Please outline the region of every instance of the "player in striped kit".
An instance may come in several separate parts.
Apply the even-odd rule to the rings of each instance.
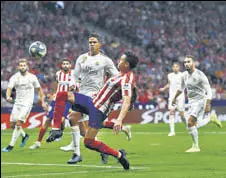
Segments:
[[[13,127],[13,133],[12,138],[10,144],[6,147],[1,150],[4,152],[8,152],[12,150],[13,149],[16,142],[20,135],[22,136],[22,141],[20,145],[20,147],[24,147],[28,138],[29,138],[29,135],[25,133],[22,127],[22,125],[26,120],[28,116],[29,115],[33,105],[34,95],[34,91],[38,89],[39,96],[44,110],[47,110],[47,107],[44,101],[44,95],[42,89],[38,80],[36,76],[28,72],[28,63],[26,59],[20,59],[18,64],[19,72],[16,73],[10,78],[6,94],[7,101],[12,102],[13,102],[13,98],[11,96],[13,87],[14,88],[16,89],[16,96],[15,101],[12,112],[10,116],[10,125],[12,129]]]
[[[125,52],[120,58],[118,66],[120,73],[112,77],[107,81],[103,87],[93,99],[91,97],[75,92],[60,92],[57,94],[54,112],[54,126],[52,131],[46,141],[51,142],[57,138],[61,137],[62,133],[60,129],[60,119],[63,113],[65,102],[68,101],[74,106],[80,108],[82,112],[89,115],[89,126],[85,136],[84,143],[87,148],[116,157],[124,169],[129,169],[129,163],[126,157],[126,154],[124,150],[120,150],[118,151],[106,145],[102,142],[95,139],[98,132],[103,126],[103,122],[107,117],[111,110],[114,103],[122,99],[122,106],[120,112],[116,121],[113,128],[116,135],[120,131],[122,126],[122,122],[126,115],[128,111],[135,102],[136,97],[135,79],[134,75],[133,70],[136,66],[138,62],[138,58],[133,53],[129,52]]]
[[[174,72],[169,73],[167,77],[168,77],[168,83],[162,88],[160,88],[161,93],[162,92],[167,90],[168,89],[169,89],[168,108],[170,112],[169,118],[170,132],[168,135],[169,136],[175,136],[175,125],[174,121],[175,109],[176,109],[179,111],[181,119],[186,123],[185,121],[184,114],[185,96],[183,92],[177,99],[176,104],[175,106],[172,106],[172,101],[177,91],[177,89],[179,89],[181,85],[181,80],[182,74],[180,71],[180,65],[178,62],[174,61],[172,67],[172,71]]]
[[[90,34],[88,39],[89,45],[89,52],[80,55],[76,61],[73,77],[76,82],[80,79],[80,84],[79,93],[92,97],[103,87],[106,75],[110,77],[119,73],[111,59],[102,53],[100,51],[101,42],[98,34],[94,33]],[[68,164],[74,164],[83,160],[80,153],[80,134],[84,137],[88,126],[88,121],[89,117],[81,113],[80,110],[75,108],[73,112],[69,116],[71,127],[72,141],[69,145],[59,148],[64,151],[68,151],[73,150],[74,152],[71,159],[68,160]],[[130,126],[123,126],[122,130],[130,137]],[[106,164],[107,160],[107,156],[101,153],[102,163]],[[106,123],[106,127],[110,127],[108,123]]]
[[[71,67],[71,60],[70,60],[67,58],[63,58],[61,62],[61,70],[57,71],[56,74],[56,95],[58,92],[74,90],[75,88],[75,82],[73,81]],[[42,139],[48,128],[51,124],[53,116],[54,107],[55,103],[55,94],[48,94],[48,99],[50,102],[49,108],[47,114],[47,118],[44,124],[40,129],[39,134],[37,140],[34,144],[30,146],[30,149],[33,149],[40,148]],[[62,118],[61,127],[62,131],[64,128],[64,123],[65,119],[65,117],[66,119],[69,112],[70,107],[71,109],[71,104],[67,102],[66,105],[64,113]]]
[[[185,151],[188,152],[199,152],[200,150],[198,140],[198,127],[206,125],[209,121],[211,121],[221,128],[222,126],[221,122],[218,120],[216,114],[210,115],[212,92],[208,79],[204,73],[195,67],[194,61],[194,57],[190,55],[189,55],[184,58],[184,63],[185,69],[188,71],[183,72],[182,77],[181,87],[177,92],[172,102],[173,106],[176,102],[176,100],[179,95],[183,92],[186,87],[187,91],[187,92],[189,108],[188,115],[189,115],[188,122],[188,129],[193,141],[192,147],[189,149]]]

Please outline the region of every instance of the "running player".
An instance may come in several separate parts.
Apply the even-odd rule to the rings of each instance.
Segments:
[[[61,70],[57,71],[56,74],[56,92],[75,90],[75,84],[72,78],[71,64],[71,60],[70,60],[67,58],[63,58],[61,61]],[[55,103],[55,99],[54,95],[48,94],[48,99],[51,100],[51,104],[50,104],[48,113],[47,114],[47,118],[44,124],[40,129],[39,134],[37,140],[34,144],[30,146],[30,149],[33,149],[40,148],[41,144],[41,142],[48,128],[51,124],[53,116],[54,107]],[[70,107],[71,109],[71,104],[67,102],[63,117],[62,118],[61,128],[63,131],[64,127],[64,125],[65,117],[66,119],[69,112]]]
[[[19,72],[16,73],[10,78],[6,94],[7,101],[12,102],[13,102],[13,100],[11,96],[12,92],[12,89],[15,88],[16,92],[16,96],[12,112],[10,118],[10,125],[13,130],[12,138],[10,144],[6,147],[2,149],[2,152],[8,152],[12,150],[17,140],[20,135],[22,136],[22,141],[20,145],[20,147],[24,147],[29,137],[30,136],[26,133],[25,133],[22,127],[22,125],[26,120],[32,108],[34,99],[34,90],[38,90],[40,101],[41,99],[42,106],[44,110],[47,110],[47,107],[44,101],[44,95],[42,89],[38,80],[36,76],[29,72],[28,71],[28,63],[26,59],[23,58],[19,60],[18,66]]]
[[[119,114],[114,124],[114,131],[116,135],[120,131],[122,126],[122,122],[126,115],[128,111],[134,103],[136,97],[135,79],[134,75],[133,70],[136,66],[138,62],[138,58],[133,53],[129,52],[125,52],[120,58],[118,66],[120,73],[112,77],[107,81],[103,87],[93,99],[91,97],[75,92],[60,92],[57,94],[55,106],[54,111],[54,125],[52,130],[49,136],[46,141],[51,142],[58,138],[62,136],[62,132],[60,129],[60,118],[62,117],[65,104],[66,100],[73,104],[72,109],[79,108],[84,113],[89,114],[89,124],[88,129],[85,136],[84,143],[87,148],[116,157],[125,170],[129,169],[130,165],[126,157],[126,154],[124,150],[120,150],[118,151],[106,145],[102,142],[95,139],[98,132],[103,126],[103,122],[107,117],[111,110],[114,103],[122,99],[122,106]]]
[[[217,118],[216,114],[214,114],[210,116],[209,114],[211,109],[211,105],[212,93],[210,85],[208,79],[204,73],[195,67],[194,61],[194,57],[190,55],[187,55],[184,60],[184,64],[185,68],[188,71],[183,72],[182,79],[181,87],[177,92],[172,102],[173,105],[176,104],[177,97],[183,92],[185,88],[187,89],[187,93],[189,105],[189,109],[188,114],[189,114],[188,123],[188,129],[193,141],[192,147],[189,149],[185,151],[187,152],[199,152],[200,150],[199,146],[198,137],[197,121],[204,120],[202,121],[206,124],[210,121],[211,121],[221,128],[222,126],[221,122]],[[208,122],[205,121],[207,120]]]
[[[168,83],[162,88],[160,88],[160,91],[163,92],[169,89],[168,106],[168,108],[170,112],[169,118],[170,132],[168,135],[169,136],[175,136],[175,117],[174,119],[175,113],[175,109],[177,109],[179,111],[181,119],[186,123],[185,121],[184,114],[185,96],[183,92],[177,99],[176,104],[175,106],[172,106],[172,101],[178,89],[180,88],[181,84],[181,80],[182,74],[180,71],[180,66],[179,62],[175,61],[174,61],[172,65],[172,70],[173,72],[168,74]]]

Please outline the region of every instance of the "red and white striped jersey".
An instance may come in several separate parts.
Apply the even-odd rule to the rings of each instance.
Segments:
[[[72,71],[70,70],[66,73],[62,70],[60,70],[56,72],[56,80],[58,84],[56,93],[59,92],[65,91],[69,91],[71,86],[76,84],[73,81],[72,74],[71,76]]]
[[[135,78],[133,72],[130,72],[126,73],[120,73],[114,76],[109,79],[108,80],[103,87],[99,92],[96,97],[93,98],[93,102],[95,107],[101,111],[106,115],[112,110],[114,103],[122,99],[123,96],[131,96],[131,98],[133,93],[133,89],[135,86]]]

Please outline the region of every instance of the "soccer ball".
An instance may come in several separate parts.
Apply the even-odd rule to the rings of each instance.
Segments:
[[[44,57],[47,53],[47,49],[45,44],[44,43],[39,41],[36,41],[32,43],[29,47],[29,53],[32,57],[36,58],[40,58]]]

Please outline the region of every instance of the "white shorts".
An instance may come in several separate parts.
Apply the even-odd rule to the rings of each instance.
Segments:
[[[89,119],[89,115],[83,114],[82,117],[78,122],[82,122],[90,120]]]
[[[26,106],[22,105],[18,105],[14,104],[12,112],[10,116],[10,122],[17,122],[15,121],[20,120],[24,122],[25,122],[28,116],[29,115],[32,108],[32,105],[28,105]]]
[[[197,120],[202,119],[203,119],[205,111],[206,101],[206,99],[201,99],[203,100],[199,100],[195,102],[189,103],[188,106],[189,107],[188,110],[188,116],[192,116],[196,118]]]
[[[169,111],[171,109],[176,109],[181,112],[183,112],[185,109],[185,96],[183,95],[179,96],[178,96],[176,100],[176,105],[174,106],[173,107],[172,102],[173,98],[169,97],[168,102],[168,107]]]

